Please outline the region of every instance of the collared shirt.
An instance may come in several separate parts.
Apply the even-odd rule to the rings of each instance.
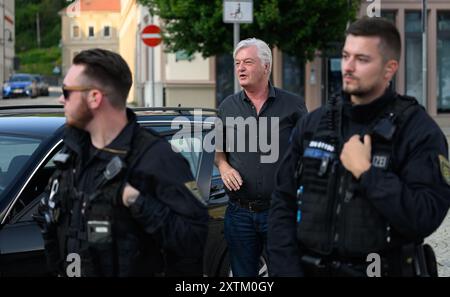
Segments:
[[[287,147],[290,134],[298,119],[307,112],[303,99],[297,95],[272,86],[269,81],[269,94],[258,115],[256,109],[244,91],[228,96],[219,107],[218,115],[223,125],[218,125],[218,140],[222,140],[221,133],[223,137],[223,143],[217,143],[218,147],[226,154],[228,163],[240,174],[243,180],[243,184],[239,190],[228,193],[232,199],[261,200],[261,199],[270,200],[274,185],[274,175],[277,167]]]

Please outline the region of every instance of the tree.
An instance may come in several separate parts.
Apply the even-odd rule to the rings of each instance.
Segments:
[[[276,46],[286,53],[302,60],[306,59],[312,59],[316,50],[324,50],[343,39],[343,35],[347,22],[355,18],[357,9],[360,1],[338,0],[253,0],[254,22],[250,24],[241,24],[241,39],[252,37],[260,38],[272,46]],[[152,14],[160,16],[164,20],[163,29],[163,38],[168,51],[184,50],[191,54],[198,51],[205,57],[226,53],[231,53],[233,48],[233,24],[224,24],[222,20],[223,0],[138,0],[144,5],[148,6]]]
[[[44,48],[58,45],[61,38],[61,19],[58,13],[67,3],[67,2],[59,0],[16,0],[15,10],[16,28],[16,51],[20,52],[39,47],[38,46],[37,41],[37,26],[36,24],[37,14],[39,14],[41,45]]]

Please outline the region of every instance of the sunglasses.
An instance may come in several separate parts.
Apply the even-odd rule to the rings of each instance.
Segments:
[[[85,91],[89,91],[93,89],[93,87],[81,86],[63,86],[62,89],[63,96],[65,100],[68,100],[71,92],[76,91],[82,92]]]

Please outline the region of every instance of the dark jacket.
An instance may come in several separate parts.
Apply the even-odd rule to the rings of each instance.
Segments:
[[[61,166],[53,178],[59,178],[60,186],[61,214],[53,231],[44,237],[48,254],[53,262],[58,261],[56,266],[64,275],[65,259],[67,254],[76,253],[81,255],[81,272],[83,276],[126,276],[149,275],[202,275],[202,262],[204,247],[206,242],[208,217],[207,208],[195,191],[195,182],[188,163],[180,154],[174,152],[168,142],[140,127],[137,123],[135,114],[128,109],[129,122],[116,139],[104,149],[98,150],[91,145],[89,133],[67,126],[64,137],[64,152],[71,156],[67,165]],[[110,221],[112,227],[111,238],[97,240],[93,243],[89,224],[101,220]],[[135,203],[128,208],[122,204],[122,192],[126,181],[141,192]],[[105,169],[112,159],[118,156],[126,164],[119,174],[110,181],[105,181]]]
[[[254,106],[243,90],[224,99],[218,109],[218,115],[224,126],[218,125],[217,129],[223,133],[223,146],[220,150],[225,152],[229,164],[242,175],[243,183],[238,191],[229,191],[225,189],[232,200],[236,199],[269,201],[274,187],[274,174],[287,147],[289,137],[298,120],[307,112],[303,99],[296,94],[274,87],[269,81],[269,92],[268,97],[258,115]],[[251,123],[253,119],[257,126],[257,131],[253,130],[246,126],[241,126],[233,123],[230,119],[236,120],[240,118],[246,122]],[[278,126],[274,125],[274,119],[278,120]],[[240,144],[243,148],[245,143],[245,149],[240,151]],[[253,143],[255,147],[251,147],[250,143]],[[276,135],[274,128],[278,130]]]
[[[429,116],[424,109],[417,106],[411,116],[401,125],[394,135],[391,158],[393,166],[386,170],[373,166],[361,176],[356,185],[359,197],[366,200],[391,227],[396,237],[391,240],[394,242],[419,242],[436,230],[444,219],[450,204],[450,195],[449,176],[440,170],[445,166],[442,156],[447,158],[448,150],[447,141],[441,130]],[[291,143],[276,174],[276,188],[272,196],[272,206],[270,210],[268,236],[269,270],[273,276],[287,276],[302,275],[303,271],[300,259],[302,255],[297,238],[297,202],[296,193],[299,185],[294,176],[299,161],[303,154],[305,133],[311,135],[315,130],[326,110],[322,107],[302,119],[294,131]],[[364,135],[373,121],[397,95],[388,91],[383,96],[366,105],[351,106],[349,97],[345,96],[341,115],[342,129],[340,136],[343,144],[354,134]],[[336,222],[335,230],[343,230],[343,223],[351,224],[355,217],[347,217]],[[339,240],[333,253],[339,257]],[[374,234],[366,234],[368,238]]]

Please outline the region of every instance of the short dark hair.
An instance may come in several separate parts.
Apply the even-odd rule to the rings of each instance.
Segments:
[[[119,54],[105,49],[96,48],[82,51],[73,58],[73,64],[78,65],[84,65],[85,67],[83,75],[97,87],[105,92],[111,105],[119,109],[122,109],[126,107],[126,100],[132,84],[132,75],[129,67],[124,59]]]
[[[346,36],[351,35],[357,36],[378,37],[380,38],[380,51],[386,61],[393,59],[399,61],[401,54],[401,42],[400,33],[392,22],[384,18],[374,17],[375,18],[363,17],[350,25],[346,31]]]

